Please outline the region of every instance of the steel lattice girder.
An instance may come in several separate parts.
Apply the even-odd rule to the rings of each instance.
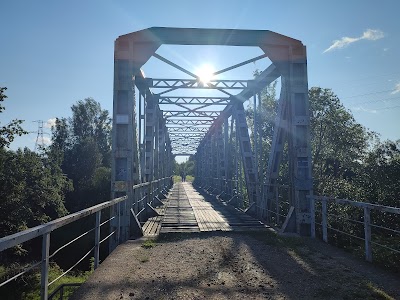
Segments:
[[[209,127],[202,127],[198,126],[184,127],[181,126],[177,127],[169,126],[167,127],[170,135],[177,132],[197,132],[206,133],[209,129]]]
[[[189,88],[212,89],[243,89],[247,87],[252,85],[253,80],[212,80],[206,84],[199,81],[195,79],[162,79],[146,78],[146,82],[149,88]]]
[[[220,112],[218,111],[168,111],[164,110],[163,112],[163,116],[166,118],[175,117],[203,117],[214,118],[219,116]]]
[[[158,97],[159,103],[160,104],[175,104],[196,105],[201,105],[199,104],[208,105],[225,105],[229,104],[231,98],[227,97],[170,97],[164,96],[166,97]]]
[[[189,120],[191,119],[186,120],[178,119],[167,119],[166,122],[167,126],[168,124],[185,125],[209,125],[213,124],[213,120]]]

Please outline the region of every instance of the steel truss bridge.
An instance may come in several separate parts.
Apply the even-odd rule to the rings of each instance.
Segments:
[[[176,28],[150,28],[121,36],[115,42],[112,190],[114,198],[125,195],[133,196],[132,186],[172,175],[172,163],[176,155],[193,155],[196,165],[196,184],[200,187],[217,190],[252,215],[260,219],[267,218],[271,200],[275,197],[279,170],[284,144],[288,144],[290,184],[290,204],[293,208],[285,223],[285,230],[305,235],[312,235],[310,197],[312,193],[311,157],[309,132],[310,122],[308,98],[307,65],[306,48],[300,41],[269,31],[255,30],[192,29]],[[237,63],[214,72],[210,82],[202,82],[200,77],[193,72],[156,53],[161,45],[200,45],[258,47],[264,54]],[[275,124],[267,170],[260,170],[259,162],[261,149],[257,134],[261,125],[255,117],[254,128],[248,128],[243,104],[248,100],[260,103],[260,92],[279,77],[281,84],[277,118]],[[268,57],[272,64],[253,78],[244,79],[230,78],[218,79],[219,75]],[[152,57],[180,71],[183,78],[147,78],[142,67]],[[253,132],[254,142],[250,138],[249,131]],[[244,184],[240,185],[240,178],[244,178]],[[187,90],[191,91],[191,96],[187,96]]]
[[[383,227],[373,223],[370,212],[396,215],[400,215],[400,208],[390,207],[355,201],[313,195],[312,182],[306,48],[300,41],[269,31],[259,30],[186,29],[181,28],[151,28],[121,36],[115,41],[112,152],[111,200],[27,230],[0,238],[0,252],[38,237],[42,238],[42,259],[25,267],[0,283],[0,288],[39,267],[41,271],[41,300],[61,296],[69,284],[61,285],[49,296],[49,287],[91,254],[94,258],[94,269],[100,265],[100,244],[108,242],[110,252],[133,235],[162,231],[171,232],[174,225],[185,226],[198,231],[229,230],[238,226],[263,227],[270,221],[281,226],[280,230],[315,237],[315,225],[320,226],[323,240],[328,242],[328,228],[352,236],[354,235],[328,227],[328,211],[334,205],[346,205],[362,210],[364,224],[365,259],[372,262],[372,246],[379,246],[397,253],[396,249],[372,241],[371,227],[399,234],[398,230]],[[211,81],[203,82],[199,76],[155,52],[162,45],[200,45],[258,47],[264,54],[237,63],[214,72]],[[245,101],[253,101],[255,112],[260,109],[260,92],[279,77],[281,87],[268,162],[266,170],[261,167],[260,121],[255,114],[252,129],[247,125],[244,107]],[[88,251],[79,261],[55,279],[49,279],[50,260],[66,247],[90,233],[94,235]],[[205,194],[226,202],[222,205],[220,201],[204,204],[189,183],[176,183],[171,191],[174,158],[180,155],[191,155],[195,161],[195,187]],[[93,216],[94,227],[51,252],[50,243],[50,232],[89,216]],[[218,79],[218,75],[268,57],[272,63],[255,77],[246,79]],[[183,78],[147,78],[142,68],[151,57],[180,71]],[[280,166],[282,162],[284,146],[288,154],[289,185],[278,185]],[[217,212],[225,209],[227,202],[242,210],[241,216]],[[177,210],[177,203],[184,203],[185,217]],[[282,212],[282,189],[285,195],[286,211]],[[155,207],[162,204],[163,215],[159,214]],[[252,141],[249,132],[254,133]],[[185,91],[191,90],[191,96]]]

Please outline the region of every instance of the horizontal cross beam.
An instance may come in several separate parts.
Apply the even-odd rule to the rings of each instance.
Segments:
[[[230,98],[228,97],[159,97],[158,102],[159,100],[159,104],[176,104],[197,105],[202,105],[206,104],[213,105],[225,105],[229,104]]]
[[[213,89],[242,89],[246,88],[251,84],[252,80],[212,80],[208,83],[203,83],[195,79],[165,79],[145,78],[148,88],[190,88]]]
[[[219,111],[173,111],[165,111],[164,109],[163,114],[163,116],[167,118],[170,117],[198,117],[202,118],[203,117],[207,117],[211,118],[214,117],[218,117],[220,113]]]

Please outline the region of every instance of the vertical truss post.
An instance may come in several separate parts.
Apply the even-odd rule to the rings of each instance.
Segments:
[[[204,154],[204,147],[202,142],[199,146],[195,155],[195,178],[196,184],[200,186],[200,187],[204,187],[204,175],[205,177],[204,168],[204,162],[203,158]]]
[[[259,153],[258,158],[259,156],[258,165],[258,174],[259,188],[261,192],[260,196],[260,200],[261,199],[264,199],[264,170],[263,147],[262,138],[263,134],[262,127],[261,119],[262,113],[262,102],[261,93],[257,93],[258,101],[258,116],[261,116],[260,117],[257,128],[258,134],[258,145]],[[262,205],[263,201],[261,200],[259,205],[263,206]],[[261,208],[261,218],[263,212],[262,207]]]
[[[159,178],[163,178],[166,176],[165,169],[165,157],[166,153],[165,142],[165,129],[166,131],[165,125],[165,121],[162,116],[162,112],[160,115],[158,130],[158,134],[159,142],[158,140],[159,150],[158,162],[159,164]]]
[[[132,61],[125,59],[115,59],[114,64],[114,84],[113,107],[112,151],[111,193],[113,198],[125,195],[128,195],[127,205],[127,209],[119,212],[123,220],[120,225],[124,228],[119,228],[119,222],[115,219],[111,222],[110,227],[111,231],[118,230],[121,234],[121,240],[125,240],[129,237],[130,219],[130,212],[129,210],[133,200],[133,193],[132,186],[138,183],[140,177],[136,114],[135,87],[135,69]],[[111,252],[118,244],[117,235],[113,235],[109,245]]]
[[[239,102],[234,105],[233,112],[235,116],[236,122],[236,126],[237,138],[239,141],[240,150],[245,178],[247,193],[249,200],[249,206],[247,210],[249,214],[258,215],[258,203],[257,182],[257,178],[256,167],[254,162],[254,158],[251,146],[249,133],[244,110],[243,103]]]
[[[166,150],[166,159],[167,157],[166,166],[166,172],[167,176],[172,176],[173,172],[173,165],[174,157],[172,153],[172,150],[170,138],[168,132],[166,132],[166,146],[165,144]]]
[[[212,140],[210,135],[208,135],[206,139],[205,163],[206,167],[205,169],[206,173],[205,172],[207,179],[207,187],[210,187],[212,184]]]
[[[224,117],[224,123],[223,127],[224,129],[224,166],[225,164],[224,172],[224,176],[226,181],[224,190],[226,194],[231,194],[231,192],[229,189],[229,185],[231,177],[229,177],[229,170],[231,166],[229,162],[229,128],[228,117]]]
[[[257,140],[258,142],[257,135],[257,128],[258,124],[257,119],[257,109],[256,111],[257,105],[257,97],[256,92],[253,97],[253,107],[254,105],[253,116],[254,120],[253,127],[253,137],[254,159],[256,174],[258,174],[258,149]]]
[[[238,143],[237,132],[235,128],[234,137],[235,137],[234,142],[234,147],[233,145],[234,151],[233,150],[234,156],[234,168],[235,174],[234,172],[235,184],[235,188],[237,195],[239,192],[239,169],[238,150]],[[232,125],[236,125],[236,122],[233,116],[232,117]],[[232,132],[233,134],[233,131]]]
[[[218,183],[216,179],[216,178],[220,177],[218,175],[219,170],[218,153],[218,147],[216,130],[214,128],[214,131],[211,136],[211,153],[212,161],[211,165],[212,175],[212,182],[213,189],[219,188],[218,187]]]
[[[306,196],[312,196],[313,192],[313,188],[311,162],[310,122],[310,117],[308,91],[306,49],[303,45],[295,48],[291,47],[289,49],[290,65],[288,83],[290,101],[289,128],[290,132],[289,139],[289,156],[292,163],[291,173],[292,179],[292,197],[293,197],[296,216],[296,232],[302,235],[310,235],[311,231],[311,206],[310,199]]]
[[[160,169],[159,164],[159,150],[160,152],[159,145],[160,147],[159,140],[159,131],[160,121],[162,117],[162,114],[161,114],[159,109],[158,102],[155,103],[154,126],[154,151],[153,155],[154,163],[153,162],[154,168],[154,174],[153,176],[154,180],[157,179],[161,178],[159,173]]]
[[[144,98],[142,92],[139,92],[139,97],[138,101],[139,105],[138,110],[139,108],[139,129],[138,136],[139,136],[138,140],[139,150],[139,154],[140,168],[141,174],[143,177],[145,173],[144,170],[145,172],[144,166],[145,168],[144,157],[144,134],[145,128],[144,130],[143,125],[145,121],[145,115],[144,111],[145,107],[145,96]],[[142,181],[145,179],[141,178],[139,179]]]
[[[224,146],[224,140],[222,130],[222,123],[218,123],[220,124],[217,124],[215,134],[216,138],[217,170],[217,177],[215,178],[218,178],[217,187],[220,194],[223,190],[224,186],[225,172],[225,167]]]
[[[281,93],[278,106],[277,115],[275,121],[271,150],[267,167],[266,180],[266,192],[264,196],[266,200],[261,202],[263,214],[262,217],[268,220],[269,215],[267,211],[271,210],[272,204],[274,198],[277,181],[279,174],[279,168],[282,157],[283,152],[285,143],[287,139],[288,123],[288,116],[287,107],[288,97],[286,93],[286,81],[283,77],[282,84]]]
[[[267,199],[270,200],[273,195],[273,186],[276,182],[279,170],[279,165],[282,155],[285,138],[287,136],[288,143],[289,165],[289,173],[291,189],[291,195],[290,200],[291,204],[294,208],[294,213],[289,216],[285,222],[282,231],[296,232],[302,235],[311,235],[311,208],[310,201],[306,196],[312,196],[313,190],[311,163],[310,124],[308,91],[306,48],[302,45],[299,45],[282,48],[270,49],[266,51],[271,58],[271,60],[276,62],[282,74],[282,85],[280,102],[278,108],[278,114],[275,126],[272,149],[270,156],[267,176],[268,192]],[[285,60],[281,59],[285,56]]]
[[[145,181],[148,182],[154,180],[154,151],[155,131],[156,109],[156,102],[153,97],[149,92],[146,98],[146,108],[145,113],[146,117],[145,122],[145,135],[144,139],[145,147]]]

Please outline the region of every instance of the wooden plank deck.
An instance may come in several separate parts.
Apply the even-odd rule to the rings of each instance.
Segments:
[[[179,183],[175,184],[168,196],[164,201],[164,206],[156,209],[161,216],[150,218],[142,227],[145,236],[156,236],[161,233],[180,232],[196,232],[221,231],[266,230],[268,226],[229,205],[212,198],[206,200],[189,182]]]

